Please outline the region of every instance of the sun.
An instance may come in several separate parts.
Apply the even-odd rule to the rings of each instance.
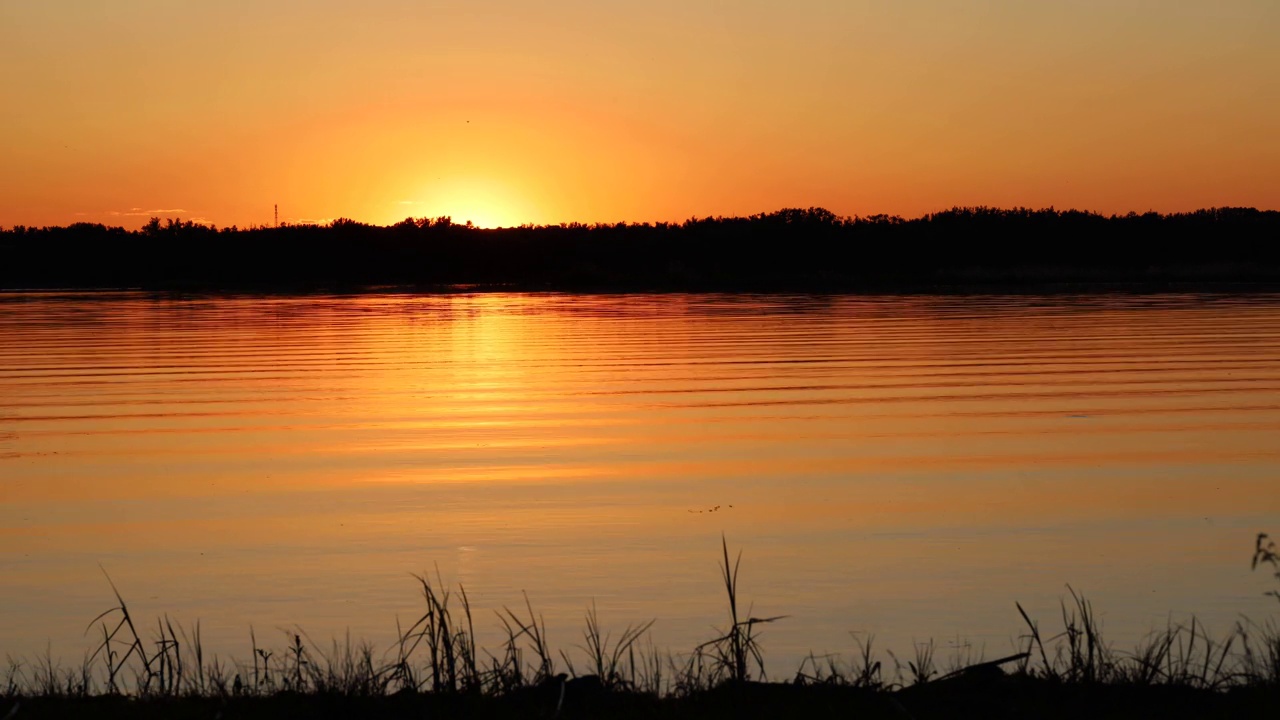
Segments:
[[[415,217],[433,217],[449,216],[456,223],[463,224],[469,221],[477,227],[486,228],[510,227],[533,221],[528,202],[504,182],[485,178],[454,178],[435,179],[420,191],[417,198],[401,203]]]

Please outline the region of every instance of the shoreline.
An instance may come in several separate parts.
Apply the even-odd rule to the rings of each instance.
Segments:
[[[1280,288],[1280,212],[1245,208],[1211,208],[1188,213],[1111,215],[1051,209],[960,207],[911,219],[887,216],[841,217],[821,208],[789,209],[746,217],[695,217],[680,223],[567,224],[486,229],[453,223],[450,218],[413,218],[385,227],[341,219],[328,224],[220,229],[187,221],[154,219],[136,232],[87,222],[66,227],[0,229],[0,288],[143,288],[152,290],[289,292],[326,290],[349,291],[372,287],[457,288],[577,292],[698,292],[916,293],[1157,291],[1234,291],[1240,285]]]
[[[613,285],[524,283],[336,284],[163,284],[84,286],[64,285],[0,287],[0,295],[149,293],[163,295],[230,296],[322,296],[514,294],[606,296],[613,295],[696,295],[876,297],[914,296],[967,297],[1002,296],[1007,297],[1200,295],[1230,297],[1280,295],[1280,276],[1279,272],[1274,280],[1166,281],[1162,280],[1073,281],[1069,280],[1034,283],[1009,282],[963,283],[892,283],[836,285]]]
[[[683,654],[657,649],[647,635],[654,621],[619,628],[602,626],[594,604],[586,612],[582,643],[565,649],[548,646],[545,624],[526,596],[524,606],[496,613],[506,639],[496,648],[478,648],[471,606],[463,586],[447,587],[439,576],[416,575],[424,610],[415,623],[397,625],[399,639],[384,651],[350,638],[321,647],[299,628],[285,647],[260,645],[252,630],[249,661],[208,658],[202,650],[199,622],[187,627],[164,618],[138,623],[108,577],[117,604],[89,624],[102,639],[78,668],[63,666],[48,656],[25,662],[9,656],[7,673],[0,674],[0,712],[5,720],[33,717],[266,717],[584,717],[867,717],[871,718],[1174,717],[1274,717],[1280,710],[1280,619],[1243,620],[1228,634],[1213,638],[1195,618],[1152,633],[1130,649],[1117,649],[1103,637],[1101,621],[1091,602],[1071,588],[1061,605],[1061,629],[1042,625],[1015,602],[1025,626],[1015,653],[995,659],[957,649],[951,657],[940,657],[937,642],[916,643],[909,656],[877,651],[873,639],[857,640],[851,656],[809,656],[790,677],[767,677],[760,629],[780,622],[771,632],[784,632],[787,616],[761,617],[740,615],[739,564],[723,540],[720,573],[727,613],[712,637]],[[1275,546],[1260,534],[1253,564],[1276,566]]]

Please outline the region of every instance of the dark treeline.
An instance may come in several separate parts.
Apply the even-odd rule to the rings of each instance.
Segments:
[[[790,209],[747,217],[691,219],[682,223],[525,226],[490,230],[453,223],[450,218],[411,219],[384,228],[343,219],[328,224],[222,229],[183,221],[154,219],[138,231],[81,222],[68,227],[16,228],[0,231],[0,288],[141,287],[163,289],[292,289],[358,287],[373,285],[499,285],[533,289],[888,290],[952,285],[1033,286],[1051,283],[1183,283],[1251,282],[1280,283],[1280,212],[1228,207],[1165,215],[1153,213],[1105,216],[1085,211],[955,208],[909,220],[897,216],[841,217],[822,209]]]

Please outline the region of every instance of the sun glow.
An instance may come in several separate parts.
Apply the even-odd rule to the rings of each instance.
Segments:
[[[919,215],[955,206],[1071,207],[1101,212],[1180,211],[1216,206],[1275,207],[1280,193],[1280,113],[1273,68],[1280,67],[1280,4],[1273,0],[1154,4],[1147,0],[981,4],[920,0],[912,2],[752,2],[730,13],[714,2],[588,3],[572,0],[427,3],[401,0],[308,3],[262,0],[248,28],[232,4],[122,0],[112,3],[0,2],[0,85],[11,113],[0,112],[0,227],[96,222],[137,229],[152,215],[243,226],[273,223],[276,203],[287,221],[344,217],[380,225],[441,214],[484,226],[558,222],[677,221],[697,215],[745,215],[788,207],[823,207],[842,215]]]
[[[505,183],[487,178],[446,178],[433,182],[421,191],[416,199],[401,203],[401,207],[407,210],[407,214],[416,217],[433,217],[449,216],[456,223],[462,224],[469,221],[478,227],[491,228],[514,226],[530,221],[533,216],[532,209],[529,203]]]

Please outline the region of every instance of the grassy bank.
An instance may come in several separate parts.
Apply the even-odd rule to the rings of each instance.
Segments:
[[[918,644],[907,654],[879,653],[872,638],[851,641],[853,652],[843,656],[810,656],[789,677],[767,678],[760,630],[771,625],[783,632],[786,617],[755,617],[743,611],[737,580],[739,561],[722,545],[721,573],[727,610],[721,631],[682,654],[659,650],[648,639],[651,622],[612,631],[602,625],[594,606],[586,611],[581,641],[570,648],[550,648],[543,621],[530,604],[497,614],[505,639],[497,648],[477,648],[473,612],[464,589],[448,589],[438,576],[418,576],[424,607],[414,623],[397,627],[398,640],[388,649],[346,640],[320,645],[299,631],[284,648],[260,645],[253,632],[247,660],[205,656],[198,623],[186,627],[162,617],[144,630],[117,592],[117,604],[89,624],[98,641],[78,667],[61,666],[48,657],[27,662],[10,658],[0,682],[0,718],[92,718],[605,717],[839,717],[900,718],[969,717],[1280,717],[1280,625],[1242,619],[1230,633],[1214,638],[1195,620],[1154,631],[1135,647],[1121,650],[1106,642],[1091,602],[1072,589],[1054,623],[1042,623],[1018,607],[1026,626],[1017,652],[1004,657],[939,656],[934,642]],[[1280,580],[1280,558],[1265,536],[1259,536],[1253,564],[1271,566]]]

